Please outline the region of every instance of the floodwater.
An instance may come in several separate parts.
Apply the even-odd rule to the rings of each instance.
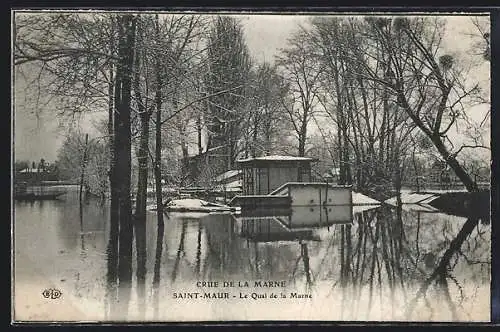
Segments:
[[[130,287],[107,285],[107,248],[109,232],[109,207],[89,199],[80,211],[76,189],[72,189],[60,201],[16,202],[14,226],[14,320],[19,321],[192,321],[258,320],[397,321],[490,321],[490,282],[491,254],[489,221],[387,207],[356,209],[347,221],[344,208],[332,207],[327,211],[304,209],[293,211],[291,216],[244,217],[231,215],[169,214],[162,234],[158,232],[155,212],[148,212],[146,279],[138,283],[135,273]]]

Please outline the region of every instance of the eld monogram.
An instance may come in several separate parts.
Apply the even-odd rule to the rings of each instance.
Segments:
[[[51,288],[49,289],[45,289],[42,293],[43,297],[47,298],[48,299],[57,299],[61,297],[62,296],[62,292],[60,290]]]

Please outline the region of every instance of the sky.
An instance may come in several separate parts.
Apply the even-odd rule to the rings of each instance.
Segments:
[[[287,40],[294,31],[298,29],[299,25],[306,23],[307,18],[303,16],[291,15],[257,15],[253,16],[247,16],[241,21],[245,30],[246,40],[248,46],[252,57],[260,61],[273,61],[274,56],[278,54],[279,50],[285,47]]]
[[[60,125],[55,117],[46,112],[38,117],[26,111],[21,107],[16,108],[20,111],[15,111],[14,126],[15,160],[39,160],[43,158],[49,161],[54,161],[57,157],[57,151],[64,139],[65,125]],[[300,24],[307,24],[307,17],[299,15],[247,15],[240,16],[249,50],[253,58],[257,61],[273,61],[274,56],[278,54],[280,49],[285,47],[287,40]],[[447,34],[443,41],[446,48],[452,53],[461,54],[466,60],[469,56],[467,52],[471,45],[465,33],[473,28],[469,17],[463,16],[448,17]],[[479,69],[471,73],[471,77],[480,79],[486,83],[489,79],[489,66],[486,64]],[[16,103],[22,103],[23,86],[16,86]],[[89,118],[82,120],[83,127],[92,127],[93,119]],[[484,113],[484,109],[478,109],[475,113],[478,118]]]

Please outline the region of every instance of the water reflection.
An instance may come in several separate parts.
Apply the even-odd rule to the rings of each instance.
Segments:
[[[160,284],[161,262],[163,252],[164,234],[164,223],[157,225],[156,247],[155,254],[154,269],[152,290],[153,294],[152,293],[153,301],[153,311],[154,309],[153,317],[154,321],[159,319],[159,290]]]
[[[295,209],[272,216],[261,213],[250,216],[216,215],[187,216],[180,214],[171,214],[163,225],[157,225],[155,213],[149,215],[144,233],[147,250],[142,256],[135,252],[134,267],[136,273],[130,284],[117,284],[116,279],[116,259],[109,248],[108,206],[100,207],[89,201],[80,207],[67,200],[63,202],[29,205],[16,204],[16,252],[29,250],[28,241],[38,238],[58,240],[55,247],[38,246],[28,254],[35,258],[45,256],[45,273],[57,274],[55,278],[75,279],[75,286],[65,291],[94,299],[102,309],[102,315],[94,318],[113,320],[164,320],[229,319],[237,317],[236,308],[246,309],[245,320],[254,313],[256,319],[295,319],[300,318],[330,320],[464,320],[489,318],[489,299],[483,296],[489,294],[490,260],[489,226],[476,218],[467,219],[443,214],[384,207],[349,210],[342,207],[326,210]],[[219,301],[183,302],[173,298],[173,292],[220,291],[195,288],[196,281],[253,280],[286,280],[285,293],[296,292],[312,294],[310,302],[280,302],[282,310],[263,310],[265,302],[249,303],[235,300]],[[22,267],[19,273],[30,274],[29,262],[16,255],[16,271]],[[67,268],[66,261],[57,253],[64,249],[72,257],[80,257]],[[54,224],[56,228],[38,226],[31,230],[25,222],[39,219],[44,226]],[[144,259],[144,270],[139,274],[137,259]]]

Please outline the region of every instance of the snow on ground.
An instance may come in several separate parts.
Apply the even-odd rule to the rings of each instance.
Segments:
[[[352,192],[352,199],[353,205],[376,205],[381,204],[380,202],[367,196],[360,193]]]
[[[205,206],[209,203],[199,199],[179,199],[177,200],[172,200],[167,206],[171,207],[188,208],[198,208],[200,207]]]
[[[162,189],[162,193],[177,193],[177,188],[171,187],[167,187],[163,186]],[[156,191],[156,189],[152,187],[148,187],[147,189],[147,193],[149,194],[157,192]]]
[[[185,199],[176,199],[171,201],[166,205],[165,210],[168,211],[173,211],[182,212],[186,211],[197,212],[216,212],[231,211],[235,209],[226,205],[208,202],[203,200],[191,198],[187,198]],[[378,205],[382,203],[365,195],[358,193],[353,192],[352,195],[353,201],[353,205]],[[156,210],[156,204],[147,206],[149,210]]]
[[[207,216],[207,212],[167,212],[167,216],[171,219],[200,219]]]
[[[313,160],[313,158],[307,157],[285,156],[287,155],[269,155],[271,156],[266,156],[253,158],[241,159],[237,161],[240,162],[244,162],[252,160],[257,160],[278,161],[309,161]]]
[[[157,208],[156,204],[150,204],[152,205],[147,205],[146,208],[146,210],[151,211],[156,211],[157,209]]]
[[[439,194],[431,193],[426,194],[410,192],[411,193],[406,193],[402,192],[401,195],[401,203],[404,204],[427,204],[431,202],[440,196]],[[385,201],[385,203],[396,206],[397,204],[397,197],[395,196]]]
[[[228,207],[230,206],[214,203],[213,203],[198,199],[186,198],[188,199],[179,199],[173,200],[168,203],[165,208],[166,211],[185,212],[208,212],[206,213],[215,212],[227,212],[236,210],[234,207]]]

